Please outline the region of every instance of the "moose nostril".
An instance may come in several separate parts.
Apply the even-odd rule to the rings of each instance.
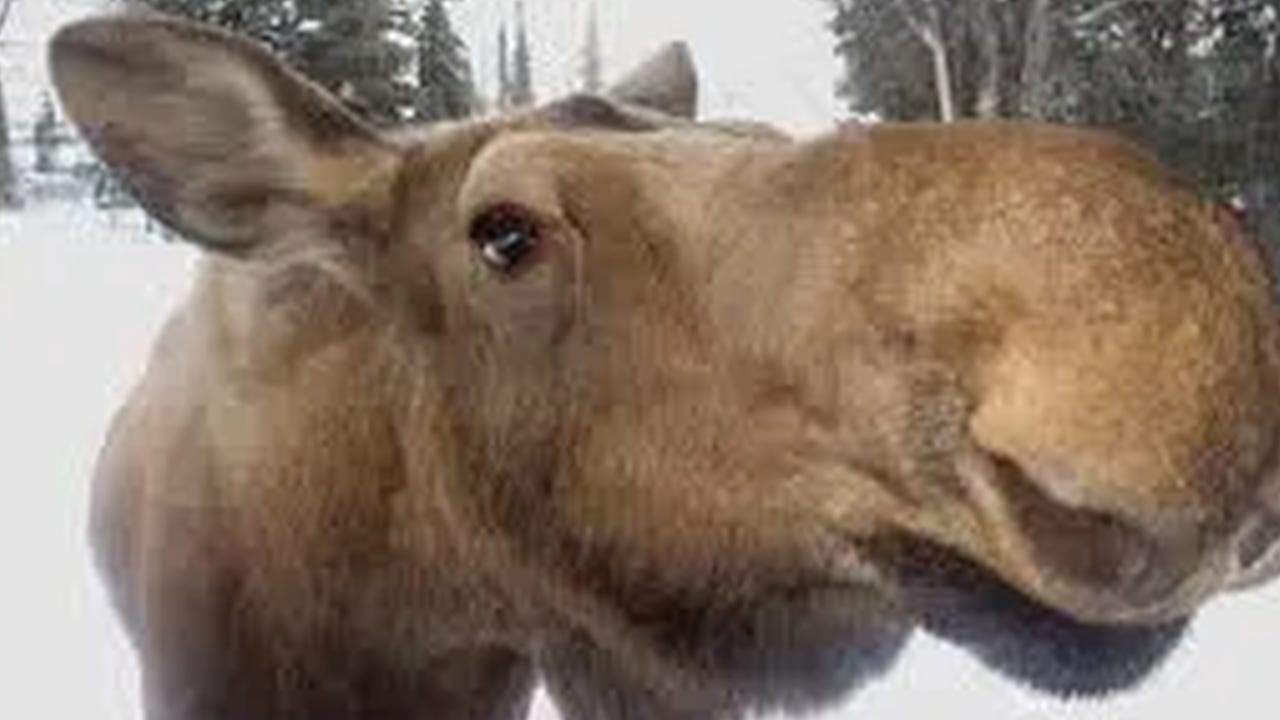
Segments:
[[[1245,534],[1237,548],[1238,558],[1242,567],[1247,568],[1261,560],[1276,544],[1280,537],[1280,524],[1275,517],[1269,517],[1265,520],[1259,522]]]
[[[1017,464],[997,456],[994,461],[998,486],[1024,537],[1025,547],[1042,573],[1073,585],[1096,588],[1106,588],[1134,602],[1145,602],[1171,592],[1182,578],[1181,567],[1158,541],[1135,524],[1117,514],[1098,509],[1067,505],[1050,497]]]
[[[1280,573],[1280,517],[1266,509],[1251,519],[1245,530],[1238,538],[1234,549],[1236,564],[1236,570],[1230,581],[1230,587],[1238,589],[1249,587],[1266,581]]]
[[[1230,589],[1244,589],[1258,585],[1280,574],[1280,469],[1275,466],[1275,455],[1280,452],[1280,443],[1272,447],[1269,463],[1273,466],[1259,487],[1246,500],[1241,512],[1243,521],[1234,536],[1234,542],[1229,549],[1234,566],[1226,587]]]

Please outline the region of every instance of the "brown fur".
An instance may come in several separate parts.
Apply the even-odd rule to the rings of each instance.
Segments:
[[[688,117],[695,91],[685,51],[673,49],[606,98],[577,98],[515,115],[382,137],[251,44],[207,29],[152,18],[94,20],[65,29],[52,44],[52,67],[69,113],[150,210],[210,251],[191,297],[172,319],[106,443],[95,482],[94,546],[143,662],[148,718],[521,718],[538,671],[569,718],[732,718],[754,707],[804,708],[833,698],[886,669],[917,625],[963,644],[1000,670],[1055,692],[1099,692],[1136,682],[1178,638],[1184,617],[1263,560],[1280,502],[1275,472],[1280,363],[1275,304],[1264,264],[1231,222],[1132,146],[1093,131],[1030,125],[856,126],[804,143],[749,125],[698,125]],[[493,207],[513,208],[539,228],[539,255],[509,276],[486,267],[467,233]]]

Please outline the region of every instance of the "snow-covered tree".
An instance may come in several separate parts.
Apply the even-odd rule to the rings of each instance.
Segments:
[[[143,6],[170,14],[226,28],[252,37],[282,52],[287,49],[289,38],[297,26],[299,15],[296,0],[125,0],[125,6]]]
[[[593,93],[600,93],[603,88],[603,65],[597,6],[592,3],[588,20],[586,40],[583,53],[582,78],[582,88],[584,92]]]
[[[1243,205],[1245,218],[1265,238],[1280,247],[1280,73],[1280,0],[833,0],[828,0],[834,12],[831,26],[846,70],[839,92],[854,114],[899,120],[1015,117],[1109,127],[1137,138],[1216,197]]]
[[[365,0],[361,2],[333,2],[329,0],[294,0],[299,16],[295,32],[289,40],[289,55],[305,73],[317,80],[367,117],[381,124],[394,125],[411,115],[413,90],[408,72],[413,53],[413,30],[407,10],[399,0]]]
[[[333,0],[130,0],[130,2],[195,20],[215,24],[255,38],[282,54],[290,63],[378,124],[395,124],[412,114],[413,91],[410,64],[413,58],[414,32],[406,0],[362,0],[358,2],[337,2]]]
[[[56,162],[59,128],[59,122],[54,104],[51,97],[46,94],[42,99],[39,112],[33,128],[33,143],[35,151],[35,168],[37,172],[48,173],[56,170]]]
[[[509,44],[507,28],[505,22],[499,27],[497,42],[498,66],[498,79],[497,104],[500,109],[506,109],[512,106],[512,93],[511,74],[509,60]]]
[[[523,2],[517,2],[516,35],[515,43],[511,63],[511,104],[515,106],[524,106],[533,104],[535,100],[535,94],[533,88],[532,61]]]
[[[20,203],[16,175],[10,153],[9,131],[4,100],[3,77],[0,75],[0,208],[10,208],[17,207]],[[2,38],[5,25],[15,0],[0,0],[0,38]]]
[[[459,118],[471,113],[474,103],[474,90],[464,42],[453,29],[444,0],[427,0],[418,19],[416,31],[417,73],[414,108],[415,119],[422,121]]]

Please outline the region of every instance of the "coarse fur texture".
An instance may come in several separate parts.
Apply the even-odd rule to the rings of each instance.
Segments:
[[[841,697],[886,671],[917,627],[959,644],[999,671],[1052,693],[1104,693],[1138,682],[1176,642],[1195,609],[1220,591],[1269,578],[1280,509],[1277,310],[1264,260],[1234,222],[1137,149],[1104,132],[1027,124],[853,125],[805,142],[760,125],[696,121],[696,84],[687,48],[670,48],[603,97],[581,96],[499,117],[381,135],[253,44],[218,31],[148,15],[78,22],[52,41],[51,68],[68,114],[151,213],[208,251],[190,297],[165,328],[145,373],[106,439],[94,484],[93,540],[100,566],[141,659],[150,720],[356,719],[516,720],[540,675],[569,720],[734,719],[756,709],[807,709]],[[517,265],[498,267],[485,228],[527,243]]]

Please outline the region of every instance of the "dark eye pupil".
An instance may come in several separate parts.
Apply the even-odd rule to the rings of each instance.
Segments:
[[[488,239],[482,243],[482,251],[485,257],[491,264],[504,268],[514,267],[525,257],[532,248],[532,240],[528,234],[520,230],[512,230],[502,235],[494,238]]]
[[[472,227],[471,238],[478,248],[484,260],[494,268],[505,271],[514,269],[532,253],[537,243],[536,229],[531,221],[510,211],[498,210],[482,216]]]

